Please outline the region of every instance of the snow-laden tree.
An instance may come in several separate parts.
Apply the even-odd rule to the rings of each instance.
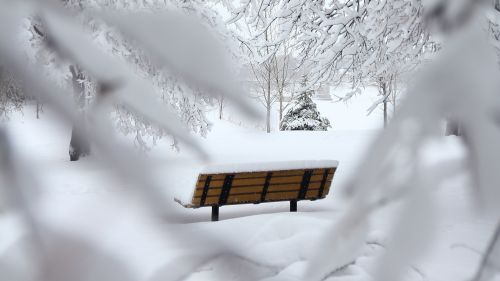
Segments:
[[[204,114],[207,103],[212,103],[211,99],[205,97],[199,87],[194,87],[189,83],[178,79],[175,72],[169,72],[162,68],[155,62],[155,58],[143,52],[140,45],[135,41],[127,39],[106,22],[89,18],[83,14],[79,20],[87,26],[95,44],[107,53],[117,58],[131,67],[136,74],[148,81],[154,86],[157,100],[168,105],[175,110],[185,124],[191,131],[204,136],[208,133],[210,125]],[[106,1],[84,0],[66,1],[66,6],[72,9],[84,11],[107,10],[118,10],[124,12],[141,11],[153,14],[167,10],[188,15],[201,21],[219,40],[225,44],[226,51],[234,57],[238,56],[235,42],[218,15],[205,1],[163,1],[133,2],[120,0]],[[34,23],[34,34],[31,45],[37,48],[37,59],[45,60],[49,75],[57,74],[63,82],[71,83],[75,91],[80,93],[75,99],[83,115],[100,87],[100,81],[87,74],[76,65],[65,65],[66,71],[59,71],[66,60],[59,58],[53,58],[53,52],[41,42],[51,39],[44,36],[46,31],[36,32],[45,29],[43,23]],[[146,150],[159,139],[169,135],[166,131],[148,122],[143,118],[123,107],[118,105],[114,115],[116,127],[123,134],[133,136],[135,142],[140,149]],[[177,142],[174,140],[174,148]]]
[[[269,134],[271,130],[271,113],[272,107],[277,99],[274,82],[274,67],[276,64],[276,52],[272,46],[269,46],[273,41],[276,32],[271,28],[266,28],[261,32],[262,27],[269,24],[267,21],[275,7],[273,6],[268,6],[259,11],[257,7],[251,7],[250,11],[258,11],[256,17],[244,18],[245,29],[241,32],[247,36],[240,36],[240,40],[242,44],[243,51],[246,53],[248,58],[246,64],[251,70],[252,75],[251,79],[252,95],[266,108],[266,130]]]
[[[279,102],[279,116],[280,122],[286,107],[290,104],[286,101],[293,99],[295,92],[294,86],[297,84],[298,70],[293,52],[291,37],[283,37],[283,30],[280,21],[275,20],[276,14],[280,12],[282,5],[281,1],[252,0],[243,2],[236,6],[230,1],[222,1],[233,15],[227,22],[234,32],[240,42],[241,47],[246,56],[245,62],[251,70],[252,87],[256,98],[266,108],[266,131],[271,132],[271,113],[274,103]]]
[[[343,2],[335,1],[330,5],[325,5],[309,23],[306,28],[312,27],[313,35],[309,34],[296,36],[302,50],[299,54],[306,54],[303,58],[311,61],[311,79],[313,83],[324,82],[332,79],[337,83],[348,82],[355,88],[374,85],[378,88],[381,99],[376,103],[382,103],[384,107],[384,124],[387,124],[387,104],[389,96],[393,93],[395,88],[404,86],[398,84],[402,75],[414,69],[419,63],[428,41],[428,35],[424,29],[423,8],[420,1],[374,1],[352,0]]]
[[[4,120],[9,118],[9,114],[16,110],[20,110],[25,100],[25,97],[20,86],[20,82],[16,80],[16,77],[5,68],[0,66],[0,120]]]
[[[212,99],[208,99],[200,89],[176,78],[174,74],[157,67],[152,58],[147,56],[139,49],[125,40],[120,36],[110,31],[108,27],[102,26],[101,36],[106,38],[105,43],[112,52],[121,56],[129,63],[137,66],[137,71],[143,77],[151,81],[157,90],[158,101],[166,103],[174,109],[192,132],[205,136],[211,127],[204,114],[206,105],[212,103]],[[225,50],[234,58],[240,57],[236,42],[232,36],[227,30],[216,10],[212,9],[207,1],[198,1],[152,1],[153,5],[145,3],[133,5],[126,1],[115,1],[114,6],[129,10],[144,9],[148,10],[161,9],[171,9],[191,16],[198,19],[225,44]],[[122,108],[118,108],[116,116],[118,129],[126,135],[132,134],[137,144],[143,149],[147,149],[150,144],[169,134]],[[173,143],[177,149],[175,139]]]
[[[410,88],[395,117],[374,141],[367,155],[347,186],[346,195],[351,201],[348,209],[324,237],[323,243],[318,245],[318,255],[311,262],[306,275],[312,280],[324,280],[335,269],[346,265],[345,256],[359,249],[361,244],[365,241],[371,218],[376,216],[378,210],[396,202],[403,207],[397,215],[386,251],[375,266],[376,270],[371,277],[375,280],[402,280],[406,268],[412,267],[415,262],[425,256],[436,234],[434,226],[435,216],[440,210],[435,201],[435,190],[450,181],[467,175],[469,179],[467,186],[473,195],[469,198],[479,212],[498,220],[500,190],[497,185],[500,179],[495,167],[499,165],[500,153],[497,144],[500,140],[500,127],[496,117],[500,112],[500,91],[498,59],[495,55],[495,51],[487,40],[484,14],[492,11],[491,1],[436,0],[433,7],[426,6],[428,25],[435,23],[442,31],[437,34],[443,37],[442,49],[438,57],[423,69]],[[431,143],[445,143],[447,139],[442,134],[442,121],[450,117],[460,125],[464,136],[459,143],[464,152],[462,157],[435,159],[430,163],[425,151]],[[491,234],[491,242],[478,269],[478,273],[472,281],[493,280],[499,276],[500,245],[498,231]]]
[[[314,91],[304,91],[299,95],[297,99],[284,116],[280,126],[280,130],[295,130],[318,131],[324,131],[328,130],[331,126],[329,121],[326,117],[321,117],[316,105],[312,99]]]
[[[394,93],[394,89],[405,86],[396,84],[403,80],[399,76],[412,70],[420,63],[421,55],[425,52],[429,37],[424,28],[423,17],[423,9],[421,1],[349,0],[345,1],[301,0],[288,1],[272,0],[249,0],[244,2],[234,10],[234,21],[249,15],[251,20],[256,21],[261,18],[265,18],[260,26],[254,25],[257,29],[254,34],[265,34],[270,29],[274,29],[276,34],[271,41],[261,45],[271,48],[270,52],[275,54],[284,43],[293,42],[294,55],[300,60],[299,67],[305,70],[310,78],[308,88],[314,88],[323,83],[332,83],[337,84],[348,82],[355,89],[367,86],[376,86],[382,98],[375,105],[382,103],[386,110],[389,96]],[[263,12],[270,7],[277,7],[268,14]]]
[[[224,49],[219,48],[218,40],[202,25],[184,14],[170,10],[107,11],[98,9],[72,9],[58,1],[0,1],[0,57],[3,63],[20,83],[24,93],[37,97],[54,111],[56,121],[70,126],[79,120],[78,107],[74,98],[80,94],[71,87],[72,79],[69,66],[78,67],[84,77],[75,81],[79,87],[82,83],[96,95],[86,109],[87,125],[76,130],[79,136],[86,135],[97,157],[84,166],[103,170],[113,180],[98,186],[108,188],[116,183],[131,192],[119,192],[118,196],[106,197],[100,202],[78,204],[91,219],[90,224],[72,227],[73,231],[48,223],[38,212],[44,188],[44,181],[36,181],[44,169],[39,165],[28,165],[18,153],[17,143],[11,141],[8,131],[0,126],[0,191],[2,199],[2,216],[13,217],[18,221],[20,240],[15,239],[12,251],[19,259],[15,261],[26,265],[20,268],[13,264],[1,265],[0,276],[10,280],[118,280],[122,281],[148,278],[152,275],[159,280],[173,278],[178,280],[185,279],[201,265],[226,253],[232,247],[209,233],[179,235],[174,229],[180,220],[164,181],[158,181],[150,161],[135,153],[129,145],[119,140],[115,134],[113,114],[121,107],[174,136],[176,140],[190,148],[201,161],[208,159],[208,154],[188,131],[175,110],[158,101],[158,89],[149,77],[144,77],[134,64],[98,44],[100,40],[95,37],[93,22],[106,25],[111,32],[122,35],[126,42],[140,50],[141,57],[152,58],[156,71],[164,70],[166,77],[186,84],[195,96],[198,91],[213,97],[222,95],[250,117],[256,117],[257,113],[244,99],[244,92],[237,84],[227,63]],[[111,211],[112,206],[136,206],[133,216],[161,237],[172,237],[184,245],[203,240],[212,250],[199,252],[200,248],[187,250],[183,258],[168,261],[162,267],[149,272],[147,276],[140,276],[123,262],[122,255],[101,247],[103,239],[111,233],[119,235],[124,230],[116,225],[116,217],[124,214]],[[46,39],[37,41],[46,48],[31,61],[26,61],[25,44],[18,42],[19,33],[25,30],[33,34],[33,24],[24,27],[25,20],[39,17]],[[86,230],[100,227],[106,230],[93,237]],[[76,209],[69,208],[62,211],[72,217],[77,216]],[[127,6],[151,1],[122,1]],[[238,253],[230,256],[242,259]],[[28,50],[32,50],[31,42],[30,38]],[[61,266],[62,262],[71,266]]]

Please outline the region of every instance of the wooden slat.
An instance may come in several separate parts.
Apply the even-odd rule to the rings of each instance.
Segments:
[[[285,190],[295,190],[299,191],[301,186],[300,182],[296,184],[288,184],[270,185],[268,189],[268,192],[282,191]],[[321,183],[321,182],[317,181],[319,182],[312,182],[309,184],[309,188],[319,188]]]
[[[251,195],[230,195],[228,199],[228,203],[231,204],[235,204],[239,202],[260,202],[260,194],[253,194]]]
[[[309,189],[319,189],[321,185],[321,182],[311,182],[309,185]]]
[[[263,190],[263,185],[259,185],[261,186],[246,187],[234,188],[231,189],[230,194],[231,195],[235,194],[250,193],[257,193],[261,194]]]
[[[296,199],[298,196],[299,191],[298,190],[295,192],[282,192],[272,193],[268,193],[266,197],[266,200],[289,200]]]
[[[199,207],[200,205],[200,199],[202,198],[198,197],[193,197],[192,202],[191,202],[193,206]]]
[[[242,185],[244,184],[238,185],[232,185],[231,189],[250,188],[260,188],[264,185],[264,181],[260,184],[256,184]],[[294,188],[300,187],[301,182],[292,183],[282,182],[280,183],[276,183],[272,184],[271,182],[270,186],[277,187],[277,189],[281,189],[277,186],[291,186]],[[211,182],[210,187],[210,189],[221,189],[223,184],[223,181],[219,181],[219,183],[215,183],[215,184]],[[315,183],[320,183],[322,179],[318,179],[320,180],[311,181],[311,184]],[[197,188],[198,192],[199,188]]]
[[[319,189],[315,189],[315,188],[313,189],[309,189],[306,194],[306,199],[317,199],[318,197],[318,195]]]
[[[270,182],[271,184],[282,183],[298,183],[300,184],[302,182],[303,176],[291,176],[289,177],[272,177]],[[315,175],[311,176],[311,181],[318,181],[322,180],[322,175]]]
[[[295,183],[297,184],[293,184],[273,185],[269,185],[268,190],[268,192],[273,192],[287,190],[297,190],[297,192],[299,191],[300,187],[300,183]]]
[[[207,193],[208,196],[215,195],[220,195],[221,191],[221,189],[209,189]],[[203,190],[201,190],[197,189],[194,195],[194,197],[200,197],[202,196]]]
[[[289,184],[285,183],[277,183],[273,184],[270,184],[269,189],[270,190],[277,190],[296,189],[300,189],[300,183]],[[262,190],[264,183],[260,184],[253,185],[245,186],[247,185],[239,186],[232,186],[231,190],[239,190],[241,189],[246,191],[254,189],[258,190]],[[221,189],[221,187],[217,186],[213,186],[210,183],[209,194],[219,194]],[[203,187],[195,189],[195,193],[194,196],[200,196],[203,191]],[[313,181],[311,181],[310,185],[315,187],[319,187],[321,181],[317,180]],[[326,182],[330,182],[332,181],[328,181]]]
[[[207,197],[205,203],[205,205],[218,205],[219,201],[219,196],[215,196],[217,197]]]
[[[270,181],[270,184],[281,183],[300,183],[302,180],[302,176],[289,176],[285,177],[272,177]]]
[[[255,178],[265,178],[267,174],[267,172],[246,172],[242,173],[236,173],[235,175],[235,179]]]
[[[286,178],[290,178],[290,181],[301,181],[304,170],[288,170],[284,171],[279,171],[273,172],[273,181],[279,181],[279,178],[285,177]],[[267,174],[266,172],[256,172],[254,173],[239,173],[235,174],[234,180],[257,179],[262,179],[263,182]],[[215,183],[214,186],[222,186],[224,179],[227,174],[213,174],[211,181]],[[207,175],[203,174],[205,175],[200,175],[197,182],[197,186],[202,187]],[[313,172],[313,178],[316,179],[315,175],[316,176],[321,176],[323,169],[314,169]]]
[[[268,172],[244,172],[242,173],[232,173],[210,174],[200,174],[198,178],[198,182],[204,182],[207,176],[210,175],[212,176],[212,180],[224,180],[225,176],[229,174],[235,174],[235,179],[258,178],[265,178]],[[285,176],[299,176],[303,175],[304,169],[294,169],[296,170],[291,170],[273,171],[274,176],[280,177]],[[313,169],[313,175],[322,175],[324,169],[322,168],[320,169]]]
[[[198,182],[202,182],[204,183],[206,179],[207,175],[203,174],[200,174],[198,177],[197,183]]]
[[[324,171],[324,168],[320,168],[322,169],[314,169],[313,171],[313,175],[323,175]]]
[[[311,177],[310,181],[312,182],[321,181],[323,177],[323,174],[313,174]]]
[[[237,186],[235,187],[242,186],[261,186],[264,184],[265,178],[256,178],[254,179],[243,179],[233,180],[233,182],[232,186]],[[213,180],[211,183],[210,187],[213,188],[222,188],[224,184],[224,180]]]
[[[246,172],[242,173],[231,173],[213,174],[209,174],[212,175],[213,180],[224,180],[225,176],[229,174],[235,174],[235,179],[254,178],[265,178],[267,172]],[[200,181],[204,181],[207,175],[208,174],[201,174],[198,179],[198,183]]]
[[[212,179],[211,182],[211,186],[214,187],[222,187],[224,180],[225,179]],[[203,185],[198,182],[197,185],[199,186]]]
[[[225,178],[220,179],[220,176],[222,175],[210,175],[211,177],[211,181],[210,186],[214,186],[218,184],[219,182],[221,187],[224,179]],[[204,186],[205,180],[201,181],[199,180],[196,185],[196,188],[203,188]],[[202,177],[205,179],[206,179],[206,176]],[[216,177],[215,179],[213,178]]]
[[[264,185],[266,176],[265,178],[265,175],[264,177],[248,179],[239,179],[235,177],[235,178],[232,185],[234,187],[239,186],[243,186],[260,185],[260,186]]]

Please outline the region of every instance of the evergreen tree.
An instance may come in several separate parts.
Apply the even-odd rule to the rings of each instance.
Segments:
[[[331,126],[329,121],[327,118],[321,117],[316,105],[311,98],[315,91],[303,91],[299,96],[297,100],[289,110],[284,117],[281,123],[280,128],[282,130],[298,130],[321,131],[325,131]]]

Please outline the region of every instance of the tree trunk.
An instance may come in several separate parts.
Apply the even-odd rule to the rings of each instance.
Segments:
[[[395,95],[392,102],[393,104],[393,117],[396,113],[396,108],[397,106],[396,101],[397,103]]]
[[[267,100],[266,105],[267,109],[266,120],[266,129],[267,133],[270,133],[271,131],[271,120],[270,122],[272,106],[271,99],[271,69],[270,65],[268,69],[267,86]]]
[[[460,136],[461,134],[460,130],[460,126],[458,122],[450,120],[448,120],[446,126],[446,130],[445,135],[447,136],[451,135]]]
[[[384,117],[383,124],[384,128],[386,128],[388,123],[388,110],[387,97],[387,93],[386,84],[384,83],[382,83],[382,93],[384,98],[383,103],[383,119]]]
[[[80,157],[81,156],[82,156],[86,153],[87,149],[84,144],[82,140],[82,137],[79,137],[78,126],[74,124],[72,128],[71,140],[70,141],[69,151],[70,161],[78,161]]]
[[[271,120],[270,122],[271,116],[271,105],[269,101],[267,104],[266,125],[266,132],[269,133],[271,132]]]
[[[81,153],[81,149],[78,144],[75,129],[73,124],[72,131],[70,142],[69,151],[70,161],[78,161],[80,157]]]
[[[387,110],[388,106],[387,104],[387,100],[384,100],[383,103],[383,114],[384,122],[383,124],[385,129],[387,127],[388,121],[388,114]]]
[[[391,82],[393,86],[392,87],[392,94],[391,92],[392,97],[392,101],[393,113],[392,111],[393,117],[396,113],[397,100],[398,88],[397,80],[398,79],[394,78],[393,79]]]
[[[281,92],[279,96],[279,122],[281,123],[283,116],[283,92]]]
[[[82,113],[82,118],[75,123],[72,127],[72,131],[70,143],[69,147],[69,151],[70,161],[77,161],[82,156],[84,156],[90,153],[90,148],[89,144],[84,135],[83,136],[85,120]],[[72,83],[75,96],[76,94],[77,105],[82,112],[85,105],[84,86],[81,82],[84,78],[83,73],[74,65],[70,66],[70,70],[72,74]]]
[[[219,119],[222,120],[223,114],[223,104],[224,100],[222,96],[219,101]]]

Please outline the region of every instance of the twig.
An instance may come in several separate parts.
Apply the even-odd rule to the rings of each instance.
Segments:
[[[483,274],[485,270],[488,266],[493,251],[497,243],[500,238],[500,222],[499,222],[496,229],[492,239],[490,242],[481,262],[479,268],[473,281],[481,281]]]

